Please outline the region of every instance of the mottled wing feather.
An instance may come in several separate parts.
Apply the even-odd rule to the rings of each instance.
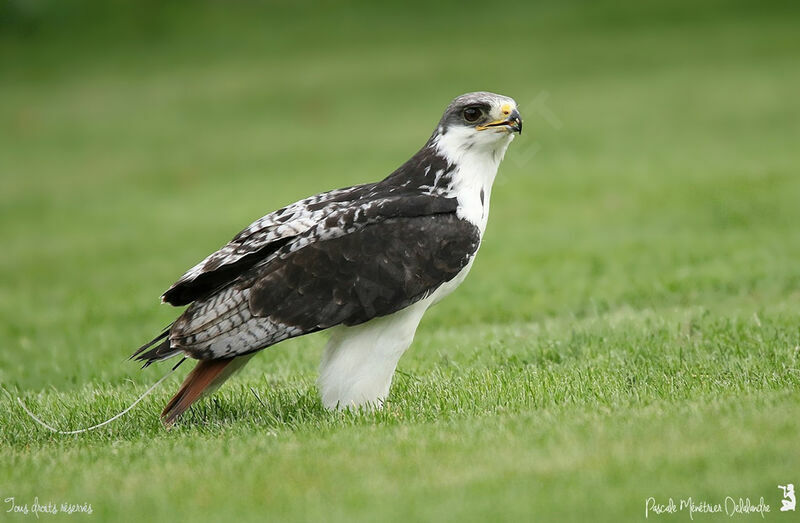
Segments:
[[[278,323],[295,326],[307,333],[341,324],[354,325],[401,310],[432,292],[443,283],[452,279],[466,266],[478,247],[480,234],[474,225],[451,214],[407,218],[393,218],[367,226],[355,233],[310,245],[285,257],[280,264],[273,264],[253,286],[249,295],[250,312],[256,316],[268,318]]]
[[[426,146],[382,181],[334,190],[307,198],[262,217],[235,236],[230,242],[188,271],[163,294],[162,301],[175,305],[190,305],[167,331],[135,352],[134,356],[148,364],[182,352],[200,359],[231,357],[257,350],[291,337],[338,323],[352,324],[405,307],[456,274],[471,246],[479,241],[478,233],[463,223],[450,223],[461,229],[453,238],[471,238],[465,245],[455,246],[443,236],[448,220],[455,220],[457,202],[453,195],[451,174],[455,166]],[[408,251],[376,240],[389,238],[395,228],[420,226],[427,220],[413,220],[425,216],[442,225],[439,231],[424,227],[433,236],[422,237],[425,247],[407,243]],[[368,261],[364,257],[380,260],[382,255],[391,262],[364,272],[355,267]],[[271,292],[285,297],[272,315]],[[437,254],[424,258],[425,248],[434,248],[441,239]],[[381,221],[408,219],[404,224],[389,222],[382,228]],[[363,239],[335,240],[363,233]],[[331,242],[329,252],[319,246],[324,242]],[[251,309],[252,304],[258,309],[257,316]],[[258,290],[251,303],[251,292]],[[334,279],[343,283],[336,287]]]
[[[422,195],[433,197],[447,196],[451,173],[454,166],[428,148],[424,148],[381,182],[358,185],[315,195],[278,210],[259,219],[242,231],[227,244],[207,257],[188,271],[162,295],[162,301],[175,305],[185,305],[197,300],[202,300],[235,280],[248,270],[270,258],[284,246],[313,229],[321,233],[320,224],[339,211],[351,211],[391,198],[413,198]]]
[[[304,233],[330,214],[367,194],[376,184],[366,184],[327,192],[304,199],[267,215],[254,222],[238,234],[227,244],[207,257],[188,271],[162,295],[162,301],[178,306],[187,304],[204,297],[232,281],[242,273],[257,263],[275,252],[292,238]]]
[[[427,207],[417,207],[418,215],[409,217],[392,215],[413,210],[415,205],[395,206],[385,203],[377,208],[334,214],[325,234],[311,230],[277,252],[270,260],[255,267],[235,284],[204,301],[193,304],[173,326],[170,335],[171,345],[201,359],[236,356],[257,350],[286,339],[341,324],[354,325],[397,311],[421,299],[458,274],[467,264],[477,249],[480,241],[479,230],[472,224],[456,217],[454,212],[424,213],[425,209],[448,208],[456,204],[445,199],[427,197]],[[304,236],[313,236],[314,242]]]

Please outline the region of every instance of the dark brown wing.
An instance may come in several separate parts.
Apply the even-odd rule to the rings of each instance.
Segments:
[[[162,301],[176,306],[185,305],[209,295],[218,289],[230,283],[258,263],[269,257],[290,241],[305,232],[330,214],[366,195],[370,196],[375,184],[350,187],[331,191],[307,198],[269,214],[254,222],[238,234],[227,244],[207,257],[188,271],[162,295]]]
[[[255,317],[269,318],[274,323],[287,325],[306,333],[342,324],[355,325],[400,310],[430,294],[442,284],[452,279],[465,267],[478,249],[480,236],[477,226],[451,213],[407,218],[393,218],[369,225],[353,233],[329,240],[312,243],[267,266],[249,291],[249,310]]]
[[[136,357],[148,362],[166,358],[181,351],[199,359],[231,358],[258,350],[287,339],[341,324],[354,325],[397,311],[421,299],[458,274],[469,262],[478,248],[480,237],[477,227],[455,215],[456,200],[420,196],[413,198],[383,200],[372,205],[349,208],[330,217],[282,248],[270,258],[245,272],[232,284],[192,304],[175,322],[161,345]]]

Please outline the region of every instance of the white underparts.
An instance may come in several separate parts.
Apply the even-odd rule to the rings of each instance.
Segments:
[[[342,326],[332,329],[332,335],[324,351],[317,383],[321,394],[323,405],[329,409],[342,409],[354,407],[380,408],[388,394],[394,372],[401,356],[410,345],[423,314],[432,302],[431,296],[393,314],[373,319],[360,325],[350,327]]]

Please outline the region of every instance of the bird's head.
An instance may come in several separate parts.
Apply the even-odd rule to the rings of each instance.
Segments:
[[[432,143],[449,156],[458,156],[469,151],[476,152],[483,150],[494,153],[500,152],[501,157],[509,143],[513,140],[515,133],[522,134],[522,120],[515,101],[511,98],[490,92],[474,92],[462,95],[454,99],[447,107],[432,137]]]

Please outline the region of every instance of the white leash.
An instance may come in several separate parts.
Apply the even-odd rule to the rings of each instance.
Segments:
[[[84,433],[101,427],[114,421],[133,409],[136,405],[156,388],[174,372],[177,368],[186,359],[184,358],[147,390],[127,408],[109,419],[93,426],[86,428],[76,430],[64,431],[57,429],[43,421],[29,410],[20,397],[16,398],[18,403],[29,416],[41,426],[55,433],[66,435]]]

